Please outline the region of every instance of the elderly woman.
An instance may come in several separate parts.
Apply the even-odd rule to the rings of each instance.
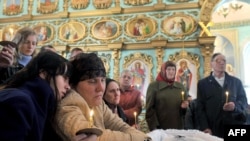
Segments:
[[[146,120],[148,124],[150,131],[157,129],[183,129],[184,127],[184,122],[183,122],[185,115],[186,110],[188,106],[188,101],[186,100],[187,94],[185,96],[185,90],[184,86],[180,83],[175,81],[176,71],[176,64],[170,61],[166,61],[168,62],[163,63],[161,67],[161,70],[158,75],[156,79],[156,81],[150,83],[147,90],[146,103]]]
[[[70,79],[70,84],[73,89],[61,102],[57,111],[56,120],[56,124],[58,132],[65,141],[74,140],[80,140],[87,139],[95,141],[143,141],[149,137],[142,132],[131,127],[127,124],[110,110],[103,100],[103,95],[105,90],[106,76],[105,68],[101,59],[94,53],[83,53],[76,56],[76,58],[72,61],[73,71],[72,76]],[[91,128],[98,128],[102,131],[102,135],[97,136],[94,131],[92,135],[90,132],[83,133],[75,136],[80,130]]]
[[[103,98],[105,102],[111,110],[112,112],[116,114],[121,118],[122,118],[125,123],[127,119],[124,113],[122,108],[118,105],[120,101],[120,96],[121,92],[120,87],[117,81],[113,80],[114,79],[107,78],[106,81],[106,88],[104,93],[104,97]]]

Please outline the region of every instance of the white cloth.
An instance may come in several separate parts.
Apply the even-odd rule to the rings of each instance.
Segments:
[[[213,136],[209,134],[204,133],[198,130],[180,130],[174,129],[162,130],[158,129],[148,133],[146,134],[152,138],[152,141],[223,141],[223,139],[215,136]]]

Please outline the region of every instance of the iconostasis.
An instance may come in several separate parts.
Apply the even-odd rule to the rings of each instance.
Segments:
[[[213,8],[219,0],[70,0],[1,0],[0,23],[0,32],[1,40],[11,40],[14,36],[17,30],[23,27],[28,26],[34,29],[37,33],[39,41],[38,45],[38,49],[43,45],[50,44],[54,46],[61,55],[68,57],[70,50],[75,47],[79,47],[88,52],[95,52],[103,59],[108,76],[117,80],[121,71],[126,68],[134,72],[134,85],[143,92],[145,97],[147,85],[156,78],[162,63],[168,60],[176,62],[178,71],[188,67],[190,75],[184,79],[179,79],[176,75],[176,79],[182,82],[186,87],[190,94],[196,97],[196,84],[199,79],[209,74],[210,70],[209,62],[214,49],[213,43],[216,38],[208,31],[211,14]],[[66,48],[67,44],[71,48]]]

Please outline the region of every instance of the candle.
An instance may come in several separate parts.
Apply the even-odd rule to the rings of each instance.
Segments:
[[[135,126],[137,123],[136,119],[137,117],[137,112],[134,112],[135,122]]]
[[[141,103],[143,107],[144,105],[144,98],[145,97],[141,96]]]
[[[93,126],[93,118],[94,112],[91,108],[90,112],[89,123],[89,128],[92,128]]]
[[[226,103],[228,103],[228,98],[229,92],[227,91],[225,92],[226,98]]]
[[[182,91],[181,94],[182,98],[182,102],[184,99],[184,91]]]

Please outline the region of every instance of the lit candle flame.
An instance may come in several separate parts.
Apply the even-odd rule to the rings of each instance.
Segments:
[[[181,92],[182,98],[182,102],[184,99],[184,91]]]
[[[137,117],[137,112],[134,112],[135,122],[135,126],[137,123],[136,119]]]
[[[226,98],[226,103],[228,103],[228,99],[229,93],[228,91],[225,92]]]
[[[92,126],[93,128],[93,118],[94,112],[92,108],[90,111],[89,124],[90,129]]]

